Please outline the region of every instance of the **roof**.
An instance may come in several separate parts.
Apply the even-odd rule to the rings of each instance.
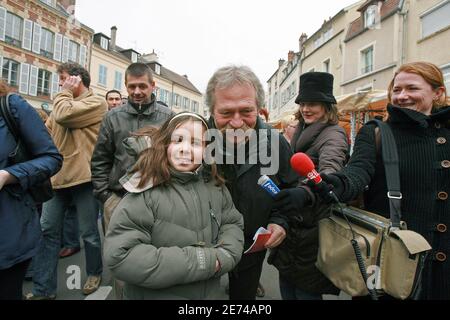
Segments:
[[[160,71],[161,69],[160,76],[175,83],[192,91],[201,95],[202,94],[187,78],[176,73],[168,69],[163,66],[161,66]]]
[[[358,10],[361,11],[361,16],[352,22],[349,27],[347,33],[346,37],[344,41],[346,42],[350,40],[363,32],[367,29],[364,26],[364,19],[363,21],[364,14],[364,10],[369,4],[373,2],[373,0],[369,0],[361,6]],[[401,0],[385,0],[382,5],[380,15],[382,20],[388,17],[400,9],[401,5],[403,1]]]
[[[111,38],[103,33],[99,32],[100,33],[96,33],[95,32],[94,37],[99,36],[101,36],[108,39],[109,41],[110,39]]]

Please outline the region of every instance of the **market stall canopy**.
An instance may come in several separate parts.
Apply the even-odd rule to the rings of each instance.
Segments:
[[[269,123],[273,128],[278,129],[282,129],[283,122],[286,123],[290,121],[295,119],[295,114],[298,110],[298,106],[296,106],[296,108],[289,110],[284,111],[281,115],[276,118],[278,119],[274,121],[270,121]]]
[[[354,112],[371,112],[385,109],[387,100],[387,91],[383,90],[373,90],[369,91],[364,91],[343,95],[336,98],[337,102],[337,106],[339,114],[348,114]]]

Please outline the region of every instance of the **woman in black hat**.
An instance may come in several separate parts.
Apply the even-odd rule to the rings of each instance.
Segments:
[[[323,294],[336,294],[340,291],[315,268],[318,246],[318,221],[325,216],[324,205],[315,201],[315,197],[304,181],[306,177],[300,177],[298,188],[284,190],[276,196],[274,208],[290,218],[289,224],[290,228],[287,237],[278,250],[273,252],[269,260],[280,272],[280,291],[283,299],[316,300],[321,299]],[[313,161],[318,172],[328,174],[341,170],[345,164],[348,153],[348,140],[344,129],[339,126],[335,97],[333,95],[333,75],[321,72],[310,72],[303,74],[300,78],[300,88],[296,103],[300,105],[296,116],[299,122],[291,143],[294,152],[306,153]]]

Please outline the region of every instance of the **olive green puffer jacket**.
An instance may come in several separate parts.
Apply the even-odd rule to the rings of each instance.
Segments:
[[[194,173],[172,172],[171,182],[168,186],[147,187],[140,190],[128,188],[136,193],[128,192],[114,211],[105,240],[104,255],[107,264],[116,278],[125,281],[124,299],[214,299],[219,291],[220,277],[233,269],[240,259],[243,251],[243,217],[236,209],[225,186],[216,186],[213,181],[206,181],[204,170],[201,169]],[[216,273],[216,260],[220,262],[221,269]]]

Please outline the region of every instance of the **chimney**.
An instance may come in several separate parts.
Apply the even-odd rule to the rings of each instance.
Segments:
[[[285,60],[283,59],[279,59],[279,67],[280,67],[284,64]]]
[[[112,27],[111,28],[110,45],[110,49],[111,51],[115,51],[116,49],[116,40],[117,32],[117,28],[118,27],[114,26]]]
[[[299,50],[300,52],[303,51],[304,47],[304,45],[306,41],[308,38],[306,34],[304,33],[302,33],[299,39]]]
[[[294,59],[295,55],[294,51],[289,51],[288,54],[288,62],[292,62]]]
[[[75,14],[75,10],[76,0],[58,0],[58,1],[63,8],[71,15],[73,15]]]

